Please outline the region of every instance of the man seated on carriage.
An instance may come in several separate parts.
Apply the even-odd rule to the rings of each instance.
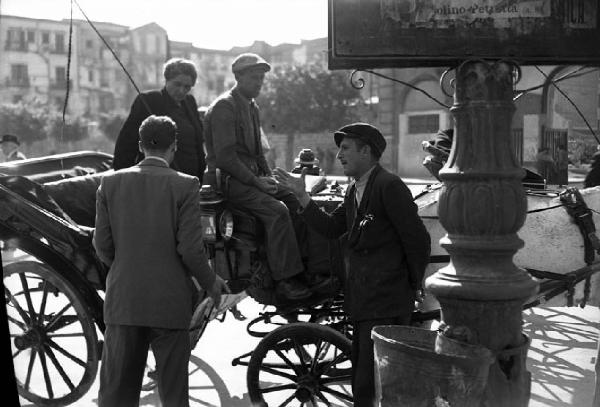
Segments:
[[[229,203],[248,211],[262,222],[266,237],[265,243],[270,274],[275,283],[275,291],[279,297],[289,300],[299,300],[309,298],[312,294],[309,285],[303,276],[304,268],[289,209],[293,212],[298,208],[297,200],[288,192],[279,190],[264,156],[261,140],[260,123],[258,108],[254,100],[260,93],[266,72],[270,71],[270,65],[262,58],[256,54],[246,53],[237,57],[232,64],[232,70],[236,80],[236,85],[213,102],[206,113],[205,122],[205,134],[208,170],[206,176],[207,182],[217,186],[223,193]]]

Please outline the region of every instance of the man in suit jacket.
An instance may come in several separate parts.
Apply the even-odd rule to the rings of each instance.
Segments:
[[[258,107],[254,100],[259,94],[266,74],[270,69],[270,65],[262,58],[256,54],[246,53],[237,57],[231,66],[237,82],[233,89],[225,93],[212,103],[207,112],[205,119],[205,133],[208,169],[207,174],[207,183],[219,184],[230,202],[249,211],[261,221],[265,229],[267,258],[272,277],[276,282],[276,291],[284,299],[297,300],[309,297],[311,293],[298,277],[304,270],[291,218],[287,206],[280,200],[290,198],[297,204],[296,199],[287,192],[280,192],[263,155]],[[220,169],[221,179],[217,180],[216,169]]]
[[[118,136],[115,145],[113,164],[114,170],[129,167],[140,161],[143,157],[138,148],[138,130],[143,120],[151,114],[168,116],[177,123],[178,133],[178,147],[171,167],[181,172],[198,177],[201,182],[206,165],[204,148],[203,129],[195,99],[189,92],[196,82],[197,76],[196,68],[193,62],[179,58],[175,58],[166,62],[164,68],[165,87],[161,90],[154,90],[139,94],[134,101],[129,114]]]
[[[199,181],[196,177],[177,172],[169,167],[177,149],[176,124],[166,116],[150,116],[141,124],[139,146],[146,158],[137,165],[103,176],[97,195],[95,230],[93,244],[100,259],[110,267],[107,277],[104,316],[106,327],[100,377],[99,406],[138,406],[147,353],[151,344],[157,364],[158,387],[163,406],[188,406],[188,363],[190,351],[189,333],[195,289],[192,276],[218,305],[222,291],[228,292],[227,284],[210,269],[204,249],[200,211]]]
[[[378,161],[386,146],[385,140],[377,128],[365,123],[355,123],[343,127],[334,133],[335,142],[339,148],[337,156],[343,166],[345,174],[356,179],[347,189],[344,201],[330,214],[321,211],[305,191],[304,176],[295,179],[282,169],[275,169],[275,177],[283,187],[292,190],[297,196],[303,209],[301,214],[311,228],[330,238],[345,236],[346,244],[346,273],[344,307],[353,324],[353,343],[352,350],[354,407],[375,406],[373,343],[370,336],[372,328],[376,325],[398,324],[403,325],[410,323],[417,291],[421,288],[422,280],[430,252],[430,237],[418,214],[410,191],[401,179],[382,168]]]

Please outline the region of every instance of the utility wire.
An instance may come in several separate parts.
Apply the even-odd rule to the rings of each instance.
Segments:
[[[136,91],[141,97],[143,103],[150,114],[152,111],[147,103],[140,90],[137,86],[133,79],[115,52],[110,45],[87,16],[86,14],[76,0],[72,0],[77,6],[85,18],[92,28],[100,38],[112,54],[123,70],[134,87]]]
[[[566,93],[562,91],[554,81],[549,82],[554,86],[556,90],[560,92],[574,108],[579,115],[583,120],[587,126],[591,133],[600,145],[600,141],[595,133],[593,129],[581,111],[578,107]],[[534,67],[547,79],[549,79],[548,75],[541,70],[538,66]]]
[[[68,52],[66,72],[66,93],[62,111],[62,120],[61,139],[61,143],[64,139],[64,134],[66,122],[66,112],[68,107],[68,103],[70,91],[70,73],[72,54],[72,45],[73,23],[73,0],[71,0],[70,17],[69,31]]]
[[[361,70],[363,69],[354,71],[352,75],[357,72],[366,72],[376,76],[396,82],[404,85],[418,91],[422,93],[435,102],[448,110],[450,107],[433,96],[423,89],[422,89],[407,82],[381,74],[377,72],[370,70]],[[364,87],[364,81],[361,77],[358,81],[362,81]],[[357,88],[362,88],[362,85]]]
[[[565,80],[587,75],[594,72],[599,70],[599,68],[583,66],[581,67],[561,76],[558,78],[551,81],[552,82],[557,83]],[[518,94],[512,99],[515,101],[525,94],[543,87],[547,84],[543,83],[542,84],[525,89],[516,91]],[[586,68],[589,68],[589,70],[582,73],[577,73]]]

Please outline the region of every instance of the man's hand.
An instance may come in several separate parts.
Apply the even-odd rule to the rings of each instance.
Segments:
[[[221,277],[217,275],[215,281],[211,287],[207,290],[207,294],[211,297],[214,303],[215,308],[218,308],[220,306],[221,298],[221,294],[224,293],[228,294],[231,292],[225,281]]]
[[[272,195],[276,194],[278,190],[278,185],[274,178],[263,176],[261,177],[257,177],[255,184],[258,189],[267,194]]]
[[[274,176],[281,188],[291,191],[299,200],[303,208],[307,205],[310,200],[310,197],[306,191],[306,187],[305,178],[307,169],[303,167],[302,172],[300,177],[294,177],[284,170],[278,167],[273,170]]]

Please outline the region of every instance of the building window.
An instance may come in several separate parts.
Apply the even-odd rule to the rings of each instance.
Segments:
[[[93,83],[94,81],[94,71],[92,69],[88,69],[88,82]]]
[[[6,48],[12,50],[22,50],[20,51],[26,50],[25,31],[18,29],[14,28],[12,29],[8,29],[7,34],[7,39]]]
[[[55,76],[56,84],[59,85],[64,85],[66,82],[66,68],[61,66],[59,67],[55,67]]]
[[[408,134],[416,134],[435,133],[439,130],[440,126],[440,119],[439,114],[417,114],[408,116]]]
[[[216,87],[216,93],[220,94],[224,92],[225,90],[225,78],[226,77],[218,75],[216,79],[216,84],[215,89]]]
[[[29,86],[28,66],[24,64],[11,64],[11,84],[17,86]]]
[[[156,45],[157,41],[155,36],[151,34],[149,34],[146,38],[146,50],[145,48],[146,53],[150,54],[154,54],[156,51]]]
[[[87,49],[89,49],[93,48],[93,40],[87,39],[89,40],[86,40],[85,44]]]
[[[35,31],[29,30],[27,32],[27,42],[30,43],[35,43]]]
[[[157,53],[163,53],[162,46],[162,37],[157,35],[155,38],[156,38],[156,47]]]
[[[46,45],[50,43],[50,36],[49,32],[43,32],[42,35],[42,44],[44,44]]]
[[[109,71],[107,70],[101,70],[100,73],[100,86],[103,87],[109,87],[109,78],[108,80],[109,75]]]
[[[65,49],[64,34],[60,33],[56,33],[55,36],[55,51],[58,53],[64,53]]]

